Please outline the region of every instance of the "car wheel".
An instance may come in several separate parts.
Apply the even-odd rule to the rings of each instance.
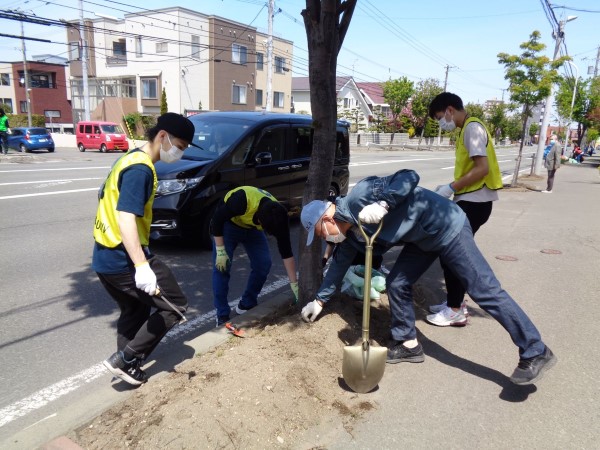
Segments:
[[[333,184],[331,184],[329,189],[328,192],[328,197],[335,197],[339,196],[339,189]]]
[[[55,148],[48,148],[48,152],[51,153],[53,153],[55,150]]]
[[[85,152],[85,148],[83,144],[81,143],[79,143],[78,146],[79,151],[81,152]]]
[[[107,152],[107,148],[105,144],[102,144],[100,147],[99,151],[102,153]]]
[[[30,151],[24,144],[20,144],[20,152],[30,152]]]

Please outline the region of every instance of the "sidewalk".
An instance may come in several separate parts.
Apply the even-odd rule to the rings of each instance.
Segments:
[[[463,328],[438,328],[424,322],[425,307],[417,306],[417,325],[426,356],[425,363],[388,365],[377,391],[357,396],[377,406],[350,427],[343,427],[342,421],[321,423],[305,431],[299,441],[271,446],[281,448],[373,449],[424,448],[464,449],[533,448],[555,449],[574,448],[597,448],[600,432],[597,425],[600,421],[600,362],[598,346],[597,304],[600,294],[597,272],[600,261],[600,177],[597,169],[589,165],[563,167],[557,172],[553,194],[530,191],[502,191],[489,221],[479,232],[476,240],[502,284],[530,316],[558,358],[558,364],[535,386],[520,387],[512,384],[508,378],[518,362],[517,350],[503,329],[472,302],[470,325]],[[436,263],[419,283],[430,304],[442,298],[442,273]],[[209,347],[225,340],[211,332],[186,343],[197,349]],[[393,255],[386,255],[385,264],[391,266]],[[536,183],[540,189],[545,188],[545,178]],[[513,261],[498,257],[513,256]],[[316,378],[314,384],[325,382]]]

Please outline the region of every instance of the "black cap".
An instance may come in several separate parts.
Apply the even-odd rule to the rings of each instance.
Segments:
[[[169,112],[158,117],[157,122],[157,128],[166,131],[173,136],[188,142],[191,146],[201,148],[192,143],[194,136],[195,128],[192,122],[187,118],[180,114]]]

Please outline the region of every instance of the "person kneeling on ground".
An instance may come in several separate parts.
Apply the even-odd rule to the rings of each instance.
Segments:
[[[210,232],[213,237],[213,257],[214,263],[212,279],[214,300],[217,316],[217,327],[229,321],[230,309],[228,298],[231,262],[235,250],[239,243],[243,245],[250,260],[251,270],[246,288],[236,309],[237,314],[243,314],[257,305],[257,298],[266,280],[271,267],[271,258],[268,243],[264,231],[275,236],[282,259],[290,282],[290,286],[296,301],[298,300],[298,286],[295,261],[291,248],[288,214],[286,208],[277,201],[270,193],[252,186],[242,186],[228,192],[217,207],[211,221]]]
[[[510,378],[513,383],[522,385],[535,383],[556,361],[556,357],[544,343],[536,327],[509,294],[502,289],[491,268],[475,244],[471,228],[464,212],[453,202],[433,192],[418,186],[419,176],[413,170],[402,170],[388,177],[368,177],[359,182],[347,196],[332,202],[315,200],[303,207],[300,220],[308,233],[307,245],[311,244],[315,235],[340,245],[315,299],[302,309],[301,316],[304,321],[314,321],[321,312],[325,304],[341,285],[344,276],[357,252],[364,252],[364,242],[357,228],[357,219],[367,224],[377,224],[386,216],[382,229],[374,245],[373,254],[383,254],[394,246],[404,246],[386,280],[387,290],[391,313],[391,332],[393,340],[388,348],[387,363],[424,362],[423,347],[417,342],[412,294],[412,286],[438,257],[458,278],[473,300],[505,328],[519,349],[520,362]],[[374,227],[367,225],[368,234],[372,234]]]

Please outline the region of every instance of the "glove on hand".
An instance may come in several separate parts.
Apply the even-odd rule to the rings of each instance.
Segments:
[[[316,299],[306,305],[301,311],[301,315],[302,319],[306,322],[313,322],[321,312],[323,308]]]
[[[298,301],[298,282],[290,282],[290,287],[294,295],[295,299],[295,303],[299,302]]]
[[[379,223],[382,219],[389,211],[381,204],[386,202],[381,202],[379,203],[375,203],[365,206],[359,213],[359,219],[364,223],[370,224],[374,224]]]
[[[148,262],[146,262],[135,267],[135,277],[136,287],[141,290],[152,296],[156,294],[157,286],[157,279],[155,274],[151,268]]]
[[[444,197],[450,199],[448,198],[452,197],[455,192],[455,190],[451,187],[450,183],[445,185],[440,185],[436,187],[434,192]]]
[[[224,246],[216,246],[216,256],[215,265],[218,270],[224,272],[228,270],[230,264],[230,260]]]

